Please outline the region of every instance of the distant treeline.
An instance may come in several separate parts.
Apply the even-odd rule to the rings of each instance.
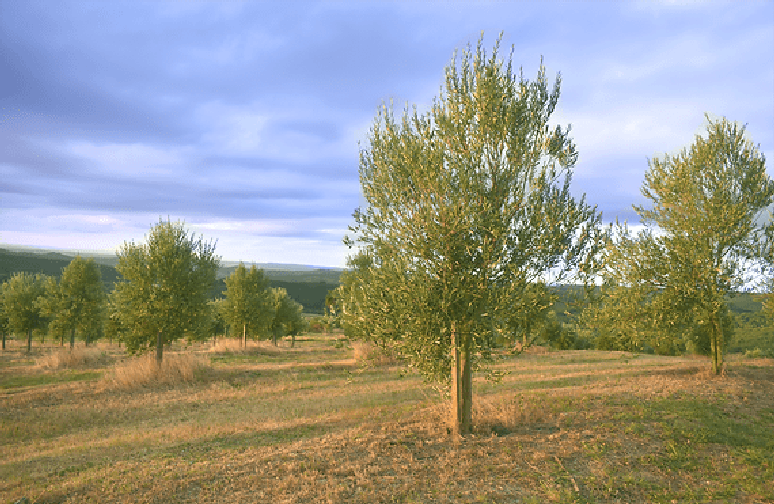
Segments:
[[[271,287],[284,287],[292,299],[303,305],[304,312],[320,314],[324,313],[324,300],[329,291],[338,287],[341,270],[312,269],[305,271],[288,271],[273,269],[264,271]],[[0,248],[0,284],[8,280],[14,273],[21,272],[38,273],[56,277],[60,276],[63,269],[72,261],[73,257],[55,252],[33,252],[11,251]],[[99,264],[102,280],[108,293],[113,290],[115,282],[120,281],[121,276],[116,269],[95,257],[95,261]],[[216,281],[209,293],[211,298],[222,298],[226,288],[224,280],[235,268],[229,267],[220,270]],[[85,260],[91,257],[84,255]]]

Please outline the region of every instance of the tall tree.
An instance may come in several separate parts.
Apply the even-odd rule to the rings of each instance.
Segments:
[[[651,160],[642,188],[642,194],[652,202],[652,209],[634,206],[646,228],[634,235],[624,226],[619,227],[619,238],[608,254],[606,273],[607,282],[613,286],[609,309],[651,331],[664,341],[658,344],[674,345],[675,337],[681,336],[699,352],[711,355],[713,373],[722,373],[723,355],[732,325],[726,299],[744,284],[746,270],[760,258],[765,249],[765,237],[772,232],[772,222],[762,223],[761,217],[774,202],[774,183],[766,173],[764,156],[745,134],[745,128],[724,118],[714,121],[707,115],[707,137],[697,135],[694,144],[677,155]],[[623,298],[638,299],[638,303],[620,303]]]
[[[568,129],[548,126],[559,97],[560,77],[550,92],[542,63],[534,83],[514,74],[510,57],[506,63],[499,58],[499,38],[490,57],[485,54],[480,41],[474,53],[469,46],[458,62],[456,53],[446,71],[445,86],[427,116],[406,110],[400,123],[395,121],[391,107],[383,106],[371,131],[369,147],[360,152],[360,183],[369,207],[354,212],[353,239],[345,236],[345,244],[360,244],[360,252],[350,259],[353,275],[344,294],[345,323],[367,329],[373,339],[385,341],[428,378],[450,383],[453,431],[462,435],[470,431],[472,412],[472,371],[490,357],[498,334],[514,337],[521,332],[509,325],[519,300],[529,292],[531,284],[591,273],[595,249],[602,244],[599,213],[570,194],[570,180],[577,154]]]
[[[160,220],[150,231],[144,244],[125,242],[118,253],[118,264],[116,268],[125,280],[116,285],[116,297],[121,327],[126,330],[124,338],[128,351],[134,353],[143,348],[156,346],[156,358],[160,365],[163,358],[163,344],[172,342],[185,335],[190,339],[206,337],[204,333],[209,321],[207,306],[207,294],[214,282],[220,259],[214,255],[215,245],[186,232],[183,222],[172,222]]]
[[[15,333],[27,333],[27,352],[31,351],[32,334],[34,329],[42,328],[45,323],[45,319],[41,312],[38,300],[45,295],[46,275],[34,275],[24,272],[20,272],[15,274],[2,285],[2,295],[3,309],[8,319],[8,328]]]
[[[50,320],[49,326],[52,331],[59,334],[70,333],[70,348],[74,347],[76,329],[81,333],[87,345],[92,337],[100,333],[102,329],[105,295],[99,267],[92,257],[86,260],[77,255],[62,271],[62,275],[58,282],[54,277],[49,277],[46,286],[46,296],[40,299],[41,313]]]
[[[273,315],[274,310],[269,290],[269,282],[262,269],[258,269],[254,264],[249,270],[241,263],[226,280],[225,302],[222,309],[226,322],[231,326],[232,334],[241,334],[245,345],[247,337],[258,337],[263,335],[268,331]]]

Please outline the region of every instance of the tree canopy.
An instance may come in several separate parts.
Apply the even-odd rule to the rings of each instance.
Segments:
[[[41,328],[45,325],[45,318],[41,313],[39,301],[45,294],[46,275],[34,275],[24,272],[20,272],[15,274],[8,280],[2,284],[2,302],[3,310],[7,319],[7,326],[12,332],[27,333],[27,351],[31,350],[32,331]]]
[[[225,320],[231,327],[233,335],[241,334],[245,337],[260,337],[267,333],[272,319],[274,310],[273,301],[269,292],[269,283],[262,269],[258,269],[254,264],[249,270],[241,263],[226,280],[225,302],[222,307],[222,312]]]
[[[184,336],[191,339],[206,338],[205,329],[209,324],[208,292],[215,280],[219,259],[214,254],[215,245],[186,232],[183,222],[160,221],[149,231],[144,244],[125,242],[118,253],[118,264],[116,268],[125,280],[116,285],[115,305],[120,311],[118,316],[123,329],[127,350],[133,353],[148,347],[156,347],[158,361],[162,359],[163,345]]]
[[[518,302],[533,284],[564,278],[573,272],[581,276],[592,272],[594,253],[602,242],[597,211],[570,194],[570,178],[578,155],[567,129],[548,125],[559,98],[560,78],[550,91],[542,63],[535,82],[514,74],[511,62],[499,59],[499,39],[488,57],[479,42],[474,52],[469,46],[458,61],[456,53],[445,73],[445,85],[427,115],[406,109],[401,120],[395,121],[391,107],[383,106],[371,130],[369,144],[360,154],[360,182],[368,206],[354,212],[353,238],[345,237],[345,243],[360,249],[350,260],[351,271],[342,291],[345,327],[367,331],[367,337],[391,346],[428,378],[451,384],[453,429],[464,435],[470,428],[472,401],[472,370],[489,357],[498,335],[515,335],[518,331],[511,325]]]
[[[597,313],[600,327],[619,321],[620,331],[609,335],[613,340],[624,333],[631,346],[640,346],[647,340],[668,354],[681,340],[698,352],[711,355],[713,372],[720,373],[723,365],[723,352],[733,327],[726,299],[740,288],[745,280],[745,271],[761,257],[766,236],[771,234],[772,222],[761,224],[761,217],[774,202],[774,183],[766,173],[764,156],[745,134],[745,128],[726,119],[714,120],[707,116],[707,137],[697,136],[693,144],[676,155],[651,160],[642,188],[642,194],[652,202],[652,208],[633,206],[646,228],[633,235],[626,226],[618,226],[618,240],[611,246],[606,261],[607,303]]]
[[[105,295],[99,267],[93,258],[86,260],[77,255],[62,271],[62,275],[58,282],[54,277],[48,277],[46,284],[46,296],[40,299],[41,313],[50,320],[49,327],[52,332],[62,335],[69,332],[71,349],[74,345],[75,331],[79,330],[88,344],[91,337],[95,337],[101,332]]]

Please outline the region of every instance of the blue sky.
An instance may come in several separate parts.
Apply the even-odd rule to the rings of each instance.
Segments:
[[[639,191],[649,159],[687,147],[704,128],[704,112],[746,124],[748,134],[766,156],[770,174],[774,151],[774,2],[570,2],[340,2],[69,1],[2,0],[0,12],[0,243],[82,250],[114,250],[125,241],[140,241],[159,218],[185,221],[188,229],[217,242],[216,252],[226,260],[343,266],[348,252],[341,240],[361,199],[357,160],[381,102],[393,100],[399,112],[408,101],[424,112],[439,93],[444,71],[454,51],[477,41],[483,29],[488,50],[502,30],[504,48],[514,45],[513,62],[532,81],[543,56],[550,83],[561,72],[561,95],[554,123],[571,126],[579,154],[572,186],[576,195],[585,194],[609,222],[617,218],[637,222],[630,205],[645,203]]]

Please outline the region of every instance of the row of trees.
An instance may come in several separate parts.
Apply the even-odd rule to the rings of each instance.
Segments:
[[[570,194],[569,184],[578,154],[566,128],[548,126],[559,97],[560,78],[550,91],[542,64],[535,82],[514,74],[511,64],[498,58],[500,39],[488,57],[480,44],[446,67],[445,87],[427,115],[408,110],[396,121],[390,108],[383,106],[371,130],[369,144],[360,155],[360,181],[368,206],[357,210],[345,244],[357,247],[338,292],[343,326],[350,335],[374,341],[404,358],[428,378],[450,386],[452,424],[459,435],[470,431],[473,371],[490,361],[493,347],[500,343],[529,345],[536,326],[543,325],[557,292],[546,287],[551,283],[571,282],[584,285],[587,298],[597,301],[581,318],[588,330],[606,334],[614,346],[640,350],[645,338],[663,338],[658,344],[669,345],[682,338],[694,342],[694,348],[712,355],[713,370],[719,374],[730,322],[726,300],[745,279],[745,270],[757,260],[771,263],[773,225],[763,217],[774,200],[774,184],[766,173],[764,157],[744,135],[744,129],[724,119],[709,122],[707,138],[699,137],[691,148],[674,157],[651,160],[641,192],[654,203],[651,209],[635,207],[647,229],[633,235],[624,224],[603,228],[598,211]]]
[[[58,278],[19,272],[3,284],[0,317],[3,327],[3,349],[6,331],[26,334],[30,351],[33,330],[47,328],[49,333],[63,338],[68,333],[72,349],[77,331],[86,342],[104,335],[124,343],[129,352],[134,353],[155,347],[158,362],[162,361],[164,345],[183,337],[189,340],[203,340],[229,328],[233,335],[254,339],[271,335],[276,345],[278,336],[297,335],[304,327],[302,306],[290,298],[285,290],[270,288],[262,270],[253,267],[248,271],[242,263],[226,281],[225,298],[215,301],[206,297],[214,282],[220,260],[214,254],[214,245],[188,234],[181,222],[160,222],[151,229],[143,244],[125,243],[119,251],[117,269],[123,278],[109,294],[105,293],[98,266],[93,260],[75,257]]]

